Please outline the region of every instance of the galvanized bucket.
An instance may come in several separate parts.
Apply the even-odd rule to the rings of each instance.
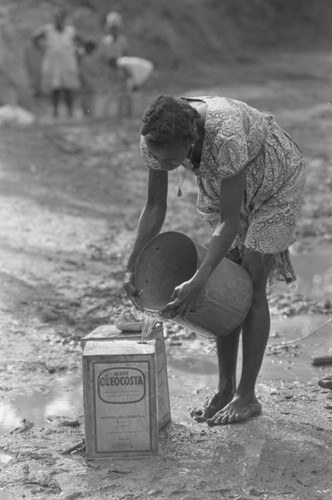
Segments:
[[[171,300],[171,296],[175,287],[188,280],[194,275],[207,250],[204,246],[192,240],[187,236],[178,232],[165,232],[154,237],[145,247],[139,257],[134,272],[135,285],[142,292],[136,300],[142,308],[156,314]],[[205,336],[226,336],[242,323],[246,316],[250,307],[252,299],[252,283],[248,272],[241,266],[229,260],[225,257],[211,275],[204,290],[202,304],[196,312],[188,313],[184,317],[180,315],[176,316],[172,321]]]

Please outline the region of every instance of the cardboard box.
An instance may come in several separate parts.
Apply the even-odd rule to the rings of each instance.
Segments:
[[[152,336],[155,340],[156,346],[156,364],[157,386],[157,394],[158,398],[157,402],[158,408],[158,424],[159,430],[171,421],[169,392],[167,368],[167,363],[163,330],[163,325],[159,323],[153,328]],[[83,348],[87,341],[105,341],[110,339],[117,340],[132,340],[141,341],[141,332],[122,332],[114,325],[102,325],[94,330],[86,336],[82,338],[82,344]]]
[[[86,450],[88,458],[117,458],[147,456],[158,454],[158,432],[156,370],[156,340],[141,343],[136,340],[127,340],[108,339],[99,341],[92,340],[84,343],[82,356],[83,370],[83,383]]]

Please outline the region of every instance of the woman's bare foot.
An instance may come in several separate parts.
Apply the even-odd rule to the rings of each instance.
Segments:
[[[255,397],[250,401],[245,400],[239,396],[235,396],[226,406],[217,412],[211,417],[206,419],[209,426],[219,425],[223,425],[231,423],[241,422],[246,420],[252,416],[260,414],[262,408],[260,404]]]
[[[191,411],[191,415],[194,419],[196,421],[200,423],[206,421],[212,417],[220,410],[224,408],[233,398],[233,393],[222,391],[216,390],[207,400],[204,405],[203,409],[195,409]]]

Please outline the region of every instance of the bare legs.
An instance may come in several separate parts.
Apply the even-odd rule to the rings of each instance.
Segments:
[[[223,337],[218,337],[216,341],[219,369],[219,384],[217,389],[207,401],[203,409],[193,412],[192,415],[198,422],[203,422],[212,417],[219,410],[224,407],[233,399],[236,388],[236,370],[238,347],[239,337],[241,329],[240,327],[230,335]]]
[[[130,92],[128,91],[125,91],[121,92],[118,98],[118,116],[119,118],[126,117],[131,117],[133,112],[132,105],[132,96]]]
[[[247,316],[242,326],[243,359],[241,379],[236,390],[235,376],[239,334],[240,328],[225,337],[217,338],[217,347],[219,367],[219,383],[217,391],[211,396],[203,410],[192,413],[196,421],[206,421],[210,425],[226,424],[245,420],[251,416],[261,412],[261,406],[255,395],[255,385],[262,362],[270,330],[270,318],[268,304],[266,296],[266,283],[273,261],[273,255],[263,255],[256,252],[250,252],[244,256],[242,264],[250,274],[253,284],[253,300]]]
[[[54,89],[51,94],[51,97],[53,109],[53,115],[54,117],[58,117],[59,111],[59,107],[61,100],[63,100],[65,104],[67,111],[68,117],[72,117],[73,113],[73,108],[74,94],[72,90],[70,89]]]

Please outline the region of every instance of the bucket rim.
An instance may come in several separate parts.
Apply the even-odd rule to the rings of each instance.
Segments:
[[[178,231],[166,231],[156,235],[148,241],[139,254],[136,260],[135,266],[134,269],[134,277],[135,275],[135,271],[137,267],[138,262],[139,262],[141,257],[148,247],[152,245],[155,241],[155,240],[166,236],[167,235],[175,235],[179,237],[179,239],[187,240],[195,249],[197,253],[197,248],[194,240],[185,234]]]
[[[192,248],[195,253],[196,257],[195,268],[195,273],[199,266],[199,254],[197,248],[197,243],[185,234],[178,231],[165,231],[160,233],[159,233],[149,240],[147,244],[143,248],[139,254],[136,260],[135,266],[133,272],[133,281],[135,286],[137,285],[137,281],[139,278],[141,266],[145,256],[149,251],[150,248],[156,245],[156,241],[166,239],[170,236],[176,237],[176,240],[184,242]],[[149,313],[155,313],[155,309],[144,308],[145,311]],[[141,308],[139,296],[136,300]],[[137,306],[137,303],[134,304]]]

